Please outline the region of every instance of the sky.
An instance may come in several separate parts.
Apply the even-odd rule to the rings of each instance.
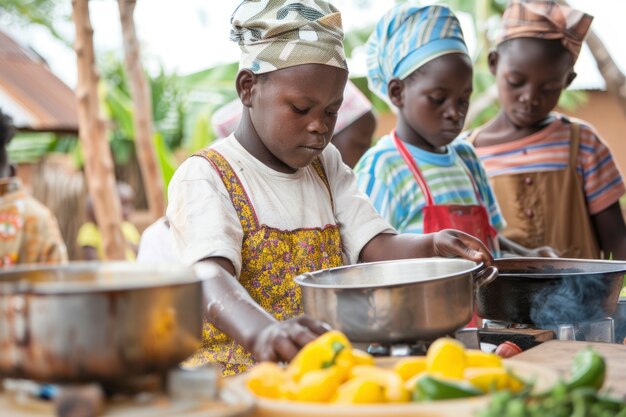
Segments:
[[[181,74],[193,73],[220,63],[238,61],[239,48],[228,39],[230,27],[230,16],[239,0],[139,0],[135,12],[136,30],[141,42],[144,64],[149,71],[156,71],[160,63],[169,72],[175,71]],[[76,82],[76,65],[74,51],[53,38],[43,28],[14,26],[6,17],[0,16],[0,29],[5,30],[19,42],[31,46],[47,61],[52,71],[73,88]],[[626,73],[626,50],[623,46],[623,31],[619,30],[624,21],[618,16],[626,16],[626,0],[569,0],[571,4],[595,16],[593,27],[617,59],[622,71]],[[96,54],[114,50],[122,58],[122,41],[117,0],[90,0],[90,8]],[[373,24],[395,2],[391,0],[334,0],[333,2],[342,13],[344,27],[347,31]],[[576,67],[579,75],[573,87],[584,88],[598,88],[604,85],[589,51],[584,47]],[[353,74],[364,75],[365,56],[357,51],[349,66]],[[473,50],[471,19],[461,15],[460,19],[465,32],[469,49]],[[73,39],[74,24],[69,20],[60,25],[60,30],[69,39]],[[66,4],[68,14],[72,3],[68,0]]]

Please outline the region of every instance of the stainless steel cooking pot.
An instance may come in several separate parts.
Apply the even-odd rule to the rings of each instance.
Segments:
[[[194,270],[182,267],[160,267],[129,263],[87,263],[56,266],[21,267],[0,271],[0,377],[24,378],[55,383],[67,382],[112,381],[146,373],[164,371],[173,367],[191,354],[200,346],[202,322],[202,284]]]
[[[497,276],[497,269],[492,267],[486,268],[468,260],[440,258],[425,258],[360,264],[323,270],[298,276],[294,279],[301,286],[304,313],[312,317],[326,322],[336,329],[343,331],[352,342],[375,342],[382,343],[413,342],[419,340],[432,340],[442,336],[451,334],[468,323],[474,310],[474,298],[475,288],[488,284]]]

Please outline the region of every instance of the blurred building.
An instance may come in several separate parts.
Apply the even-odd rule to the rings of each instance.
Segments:
[[[7,114],[11,115],[18,130],[25,131],[39,131],[78,134],[78,123],[76,99],[73,91],[50,71],[44,60],[32,50],[23,47],[3,32],[0,32],[0,106]]]

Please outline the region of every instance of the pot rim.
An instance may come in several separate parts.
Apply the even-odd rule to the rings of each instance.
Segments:
[[[296,283],[303,287],[340,290],[347,289],[373,289],[398,287],[422,283],[428,283],[456,277],[477,271],[484,268],[484,264],[475,262],[461,258],[430,257],[431,258],[413,258],[372,262],[362,263],[318,270],[318,271],[304,273],[295,277],[294,279]],[[461,261],[469,264],[473,264],[473,266],[457,272],[434,276],[429,278],[412,281],[406,281],[395,283],[367,284],[349,284],[345,285],[327,284],[322,284],[310,282],[315,276],[334,271],[341,271],[347,269],[354,269],[370,265],[379,265],[403,263],[412,263],[439,262],[443,263],[449,261]]]
[[[508,257],[506,258],[500,258],[496,259],[494,264],[499,270],[498,278],[524,278],[531,279],[535,278],[539,279],[560,278],[571,276],[583,276],[592,275],[622,273],[626,272],[626,262],[622,261],[603,260],[591,259],[561,258],[529,257]],[[605,265],[608,267],[615,267],[613,270],[608,268],[604,271],[591,271],[569,272],[547,271],[543,270],[531,271],[510,272],[500,264],[510,262],[529,264],[537,262],[545,263],[546,262],[553,262],[561,264],[588,264]]]
[[[7,295],[69,295],[113,293],[135,290],[145,290],[172,287],[191,284],[202,281],[197,268],[182,265],[160,264],[143,264],[135,262],[119,261],[104,262],[98,261],[81,261],[62,264],[50,265],[38,264],[20,265],[8,269],[0,270],[0,296]],[[75,271],[78,275],[81,271],[87,274],[91,273],[104,275],[101,279],[95,278],[91,280],[67,280],[32,282],[28,277],[22,278],[18,274],[25,273],[49,272],[53,275],[62,274],[64,269]],[[160,274],[160,279],[141,278],[137,279],[122,276],[126,274]],[[114,280],[107,280],[106,275],[116,276]]]

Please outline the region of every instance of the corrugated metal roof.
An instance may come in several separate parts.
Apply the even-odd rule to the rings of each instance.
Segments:
[[[18,129],[40,131],[71,132],[78,133],[78,121],[76,99],[73,91],[49,70],[46,64],[33,53],[22,47],[10,37],[0,31],[0,93],[4,93],[3,101],[10,100],[8,114],[12,110],[18,114],[14,121]]]

